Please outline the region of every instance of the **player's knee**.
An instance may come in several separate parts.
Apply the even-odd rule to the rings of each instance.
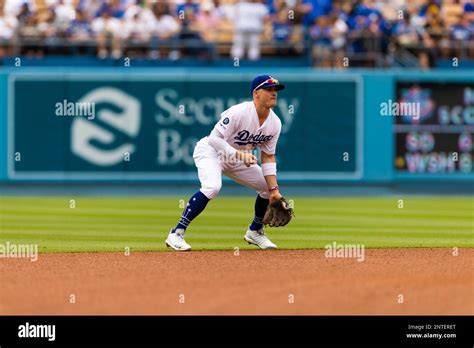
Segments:
[[[257,192],[261,198],[268,199],[269,199],[270,196],[268,190],[264,190],[266,191],[257,191]]]
[[[211,199],[217,196],[219,193],[221,189],[222,185],[223,184],[219,182],[211,185],[202,186],[201,191],[204,195],[210,199]]]

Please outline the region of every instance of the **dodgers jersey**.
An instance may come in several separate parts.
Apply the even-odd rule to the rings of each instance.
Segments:
[[[264,152],[270,155],[275,154],[277,142],[281,131],[281,122],[277,115],[270,108],[270,112],[264,123],[260,126],[256,109],[253,101],[246,101],[231,107],[222,113],[220,121],[215,125],[214,129],[220,133],[229,145],[238,150],[251,150],[258,146]]]

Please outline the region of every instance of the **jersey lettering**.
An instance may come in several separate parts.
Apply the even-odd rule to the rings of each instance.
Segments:
[[[233,139],[238,141],[234,141],[234,144],[241,145],[241,146],[249,144],[256,145],[266,142],[272,139],[274,135],[262,135],[262,131],[257,134],[252,134],[247,130],[241,130],[243,131],[239,131],[236,137]]]

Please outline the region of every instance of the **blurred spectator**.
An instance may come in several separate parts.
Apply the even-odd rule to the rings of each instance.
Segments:
[[[155,16],[151,10],[151,5],[150,1],[132,0],[122,0],[122,5],[125,11],[121,19],[124,24],[124,40],[126,44],[126,53],[127,57],[145,56],[148,52],[147,51],[155,26],[156,20]]]
[[[82,42],[86,41],[90,39],[92,35],[92,30],[89,18],[88,19],[86,15],[81,9],[77,9],[75,13],[75,18],[70,24],[67,33],[69,39],[74,42]]]
[[[143,20],[143,18],[140,13],[136,13],[133,17],[127,18],[124,22],[124,34],[125,38],[132,42],[137,43],[141,43],[148,42],[151,37],[151,33],[153,32],[155,24],[153,21],[147,21]]]
[[[354,6],[349,14],[347,19],[349,39],[350,39],[350,48],[352,53],[359,54],[365,51],[364,45],[365,43],[364,36],[367,35],[371,22],[366,12],[359,10],[358,6]]]
[[[268,9],[271,15],[275,15],[280,12],[283,8],[287,8],[289,10],[293,10],[296,6],[299,0],[265,0],[264,2]]]
[[[216,35],[216,30],[219,26],[221,18],[215,10],[214,3],[207,1],[202,6],[201,12],[197,14],[195,25],[196,30],[197,30],[202,38],[207,42],[211,42],[215,41]]]
[[[319,16],[326,16],[331,12],[332,8],[332,0],[303,0],[300,8],[304,14],[303,23],[306,27],[312,25]]]
[[[464,0],[464,4],[463,8],[464,12],[474,12],[474,1],[472,0]]]
[[[429,55],[430,67],[434,66],[434,61],[435,57],[439,52],[440,44],[447,36],[446,30],[444,25],[443,20],[440,15],[439,11],[433,11],[431,12],[427,12],[427,18],[426,23],[424,27],[426,31],[423,36],[423,43],[426,48],[425,52]]]
[[[66,4],[64,0],[59,0],[57,5],[50,9],[52,13],[53,11],[55,15],[55,21],[57,26],[60,31],[66,31],[72,21],[75,19],[76,13],[75,9],[71,3]]]
[[[420,40],[419,32],[415,26],[411,24],[411,15],[407,12],[402,18],[396,21],[392,27],[392,34],[397,44],[404,46],[414,46],[418,44]]]
[[[426,15],[426,21],[425,28],[432,39],[437,41],[442,38],[444,31],[445,33],[445,27],[443,23],[443,21],[438,12],[433,12]]]
[[[331,27],[332,27],[331,34],[331,43],[333,62],[333,67],[341,68],[345,67],[343,62],[344,52],[346,48],[346,38],[348,30],[348,26],[341,16],[336,13],[332,13],[330,17]]]
[[[289,7],[283,4],[274,17],[272,24],[272,28],[273,40],[276,45],[276,55],[287,56],[295,53],[297,54],[301,52],[304,48],[304,44],[302,42],[296,43],[292,42],[293,37],[298,34],[294,21],[290,19],[292,13]]]
[[[424,27],[427,25],[425,20],[421,21],[418,10],[413,10],[404,14],[403,18],[394,23],[392,27],[392,34],[397,47],[401,47],[408,52],[414,55],[418,58],[419,64],[422,68],[427,68],[431,65],[432,57],[434,57],[435,52],[433,50],[434,44],[432,39]],[[415,18],[413,20],[412,13]],[[419,25],[424,22],[426,24]]]
[[[462,50],[465,49],[469,55],[474,56],[474,24],[468,16],[461,16],[463,15],[457,17],[457,21],[451,26],[450,39],[453,41],[454,49],[452,52],[452,56],[459,57],[462,55]]]
[[[151,9],[151,4],[141,4],[141,0],[134,0],[136,1],[132,3],[127,6],[123,17],[126,21],[138,14],[139,17],[141,21],[144,21],[150,23],[150,22],[154,22],[154,15]]]
[[[108,54],[108,47],[110,46],[112,51],[111,54],[113,58],[117,59],[121,57],[123,33],[123,27],[122,23],[119,19],[112,17],[110,12],[106,11],[102,11],[101,16],[93,20],[91,27],[97,39],[98,47],[98,57],[102,59],[107,58]]]
[[[11,48],[11,44],[7,43],[13,43],[15,32],[18,26],[18,21],[14,15],[5,13],[3,6],[0,6],[0,58],[2,58],[6,55],[12,55]]]
[[[39,57],[43,56],[43,50],[40,41],[45,28],[44,25],[40,25],[41,23],[36,13],[30,11],[28,3],[24,3],[21,8],[17,18],[19,23],[18,30],[19,37],[22,45],[21,49],[21,53],[29,57]]]
[[[294,27],[292,23],[289,18],[289,7],[282,7],[276,14],[274,19],[272,23],[273,27],[273,40],[279,43],[285,43],[285,44],[289,43]]]
[[[160,2],[154,4],[152,9],[154,16],[154,23],[152,33],[150,58],[155,59],[159,58],[161,56],[167,47],[168,49],[170,58],[175,60],[179,58],[177,36],[180,30],[180,26],[175,18],[170,13],[169,7],[166,3]]]
[[[17,17],[24,7],[24,5],[26,5],[29,11],[31,8],[34,12],[35,8],[34,7],[35,3],[29,0],[5,0],[4,8],[4,12],[8,15],[12,15]]]
[[[68,29],[59,26],[57,18],[55,11],[48,11],[48,15],[44,18],[38,22],[37,27],[40,37],[48,39],[44,43],[50,43],[62,35],[62,29]]]
[[[417,28],[421,28],[425,25],[426,21],[426,17],[421,15],[420,15],[418,7],[414,4],[408,4],[407,7],[406,11],[402,13],[404,17],[407,13],[408,14],[410,18],[409,24]]]
[[[65,34],[68,40],[71,44],[68,51],[76,56],[81,54],[88,55],[93,55],[94,49],[91,45],[92,41],[91,39],[94,35],[91,25],[91,21],[87,13],[81,7],[77,7],[75,11],[74,19],[69,23],[69,26]]]
[[[440,16],[444,19],[446,28],[452,27],[451,26],[458,16],[461,16],[463,13],[463,6],[460,2],[459,0],[443,0],[443,5],[441,8],[440,12]]]
[[[464,17],[466,17],[471,23],[474,22],[474,0],[465,0],[464,6],[463,7]]]
[[[5,13],[4,9],[1,5],[0,8],[0,38],[3,40],[9,40],[13,39],[16,30],[18,25],[18,21],[15,16],[10,14],[10,15]]]
[[[468,42],[472,36],[473,35],[472,28],[472,24],[469,19],[469,18],[461,16],[459,16],[456,23],[451,27],[451,39],[460,42]]]
[[[77,6],[76,4],[76,9],[80,9],[83,13],[86,18],[90,18],[91,19],[95,18],[101,7],[103,6],[104,0],[79,0]],[[73,0],[76,1],[77,3],[77,0]],[[55,1],[57,0],[52,0]]]
[[[419,12],[420,16],[434,15],[438,15],[440,11],[441,1],[442,0],[428,0],[427,3],[421,6]]]
[[[18,15],[19,29],[19,33],[21,37],[25,37],[29,38],[40,37],[40,32],[38,28],[38,24],[39,22],[36,14],[29,11],[29,8],[27,4],[24,4],[21,9]]]
[[[43,0],[43,1],[47,8],[53,8],[57,6],[61,3],[63,3],[69,6],[70,6],[74,7],[76,2],[80,2],[80,0],[79,1],[75,0],[63,0],[65,1],[59,0]]]
[[[186,0],[185,3],[181,4],[176,7],[177,17],[181,20],[187,25],[188,22],[193,19],[197,16],[200,10],[200,7],[198,3],[193,0]]]
[[[184,17],[179,16],[182,22],[181,30],[178,36],[179,40],[183,44],[180,50],[180,55],[186,55],[198,58],[209,58],[212,54],[212,45],[207,42],[204,37],[210,39],[214,37],[216,33],[216,29],[217,19],[211,13],[213,4],[204,4],[206,11],[201,11],[201,7],[191,6],[196,5],[189,1],[183,5],[191,5],[178,11],[181,13],[185,13]],[[203,23],[207,20],[214,21],[213,25]]]
[[[337,50],[344,48],[344,47],[346,43],[346,37],[348,29],[348,27],[345,21],[342,16],[338,15],[337,13],[333,13],[330,17],[332,26],[333,27],[332,36],[332,43],[333,47]]]
[[[315,65],[321,67],[331,67],[331,30],[332,32],[331,24],[327,16],[320,16],[315,19],[314,24],[310,29],[310,36],[312,40],[313,48],[312,53],[315,60]]]
[[[366,67],[373,66],[378,55],[388,52],[389,39],[386,37],[390,32],[390,24],[384,20],[381,13],[373,0],[364,0],[355,4],[347,14],[347,23],[349,30],[349,42],[350,51],[356,55],[355,62],[362,61],[366,61],[361,65]]]
[[[232,17],[233,5],[228,3],[224,4],[219,0],[213,0],[214,9],[213,11],[218,18],[222,20]]]
[[[235,24],[235,30],[231,54],[231,58],[243,58],[248,46],[248,58],[251,60],[259,60],[261,51],[260,42],[260,37],[264,29],[264,22],[269,19],[267,7],[258,0],[242,0],[234,6],[233,20]]]
[[[311,12],[313,8],[311,3],[306,0],[296,0],[296,2],[294,6],[295,16],[295,21],[298,23],[304,23],[305,27],[307,27],[311,25],[310,20],[310,12]]]
[[[19,22],[20,28],[24,23],[29,22],[30,24],[34,21],[30,19],[30,17],[34,17],[35,22],[36,20],[36,13],[33,12],[30,8],[30,6],[28,2],[24,2],[19,8],[19,10],[17,14],[17,18]]]
[[[422,68],[426,69],[434,66],[434,62],[439,53],[439,44],[442,40],[445,33],[445,29],[441,18],[439,15],[439,8],[435,5],[427,8],[426,15],[426,21],[424,26],[420,29],[421,39],[420,45],[417,50],[418,51],[419,65]]]
[[[112,17],[117,18],[121,18],[124,16],[126,7],[121,1],[122,0],[105,0],[100,7],[96,14],[97,17],[101,17],[103,13],[106,13]]]

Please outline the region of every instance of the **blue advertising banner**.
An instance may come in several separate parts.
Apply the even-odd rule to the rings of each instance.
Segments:
[[[10,179],[83,180],[134,179],[195,180],[196,176],[192,155],[195,143],[210,132],[224,110],[241,101],[250,100],[249,79],[231,74],[197,75],[83,74],[77,73],[41,74],[10,74],[9,80],[8,123],[8,175]],[[306,78],[278,75],[288,88],[279,93],[277,106],[274,110],[281,120],[283,127],[277,150],[280,179],[356,179],[361,177],[361,143],[360,86],[356,76],[337,79],[319,78],[315,76]]]

